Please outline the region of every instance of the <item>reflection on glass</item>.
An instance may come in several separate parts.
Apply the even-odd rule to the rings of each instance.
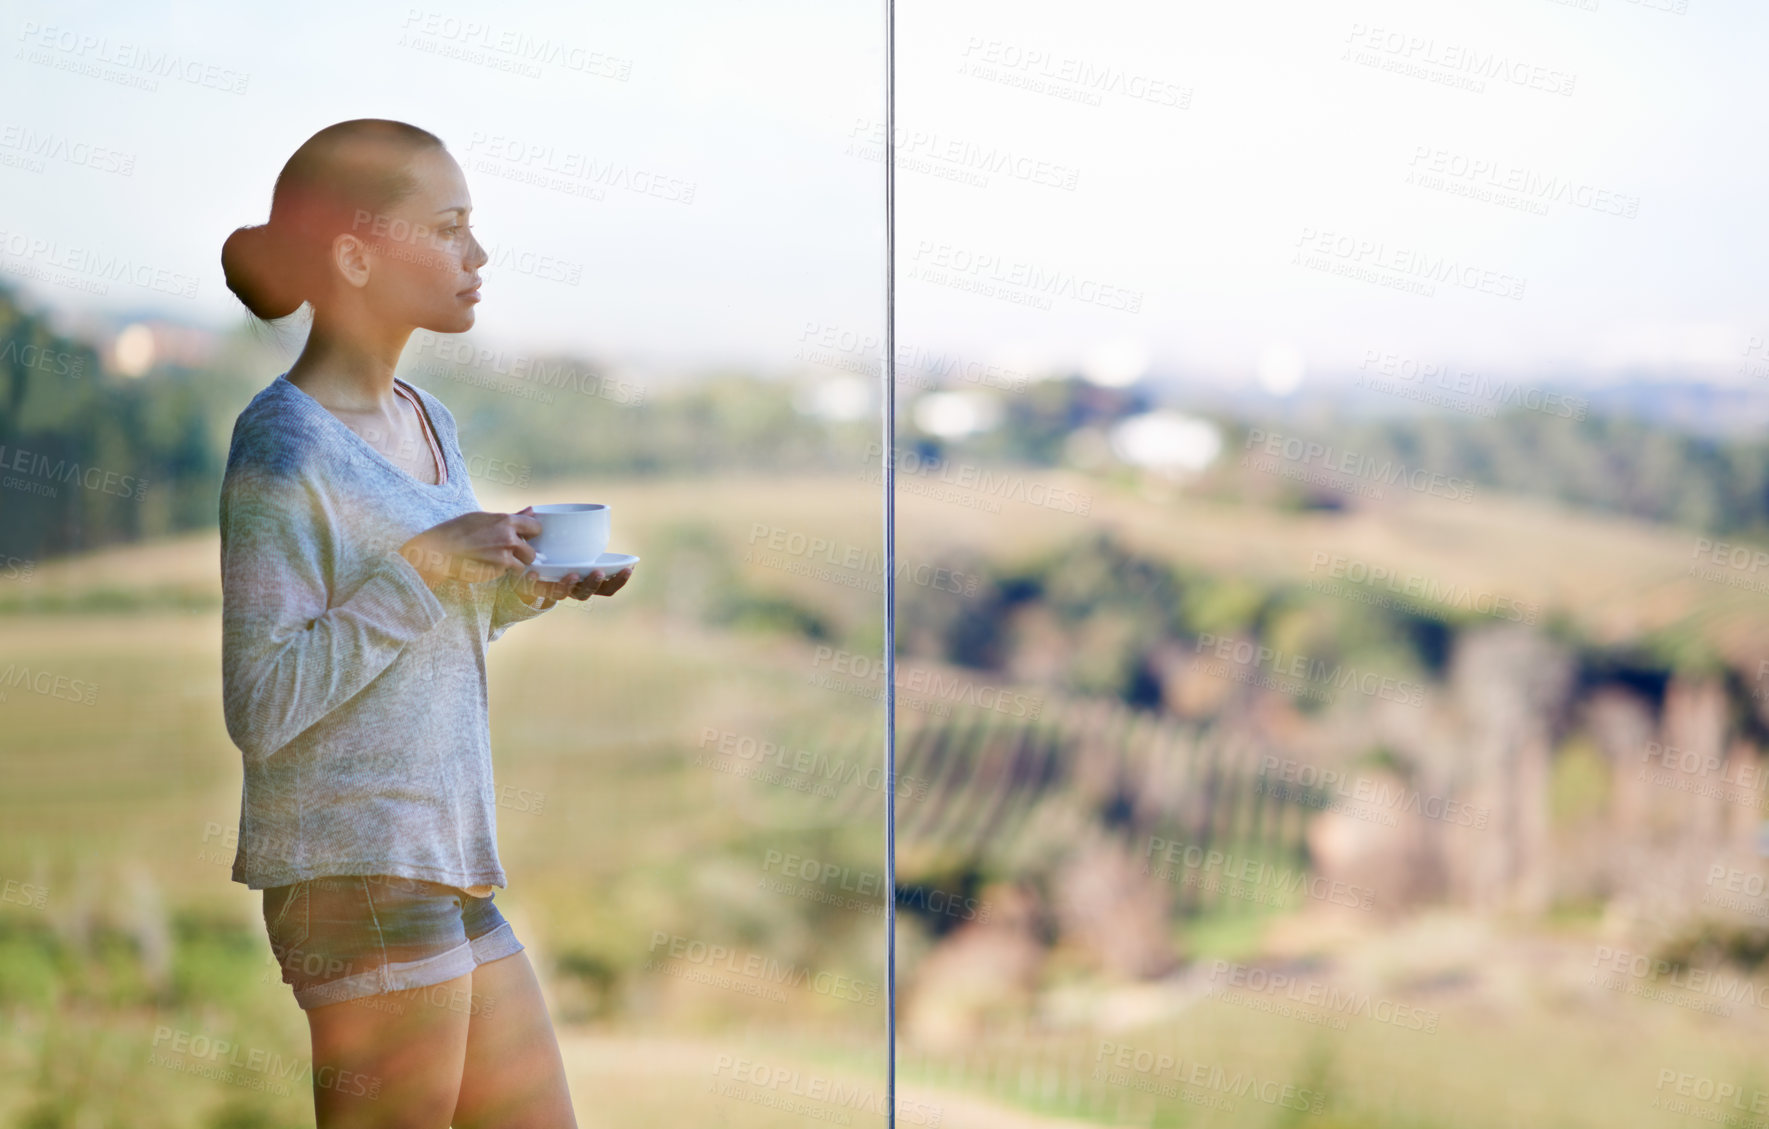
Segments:
[[[901,591],[899,769],[926,791],[898,819],[901,1092],[984,1124],[1399,1126],[1759,1124],[1769,1110],[1769,1083],[1753,1050],[1765,1002],[1761,630],[1764,324],[1762,275],[1720,248],[1755,245],[1763,226],[1755,194],[1698,187],[1763,182],[1763,160],[1697,123],[1762,95],[1741,41],[1765,30],[1758,12],[1672,3],[1285,4],[918,6],[901,14],[898,541],[904,564],[929,570]]]
[[[883,1120],[885,1016],[880,531],[881,162],[858,150],[855,123],[877,117],[882,34],[868,13],[766,7],[583,12],[524,5],[473,18],[417,8],[377,14],[333,4],[296,23],[217,9],[174,22],[151,10],[18,17],[9,104],[24,107],[0,144],[7,199],[26,202],[0,237],[0,635],[7,653],[0,707],[9,789],[0,804],[0,1068],[9,1124],[279,1125],[423,1115],[435,1123],[767,1124]]]

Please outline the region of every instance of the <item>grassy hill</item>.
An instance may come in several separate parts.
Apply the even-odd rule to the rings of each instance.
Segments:
[[[513,884],[498,897],[544,974],[584,1105],[616,1123],[668,1111],[731,1126],[773,1124],[763,1106],[703,1096],[719,1052],[764,1048],[781,1062],[844,1077],[877,1076],[880,1013],[806,990],[770,1005],[643,970],[655,933],[705,938],[873,982],[883,980],[877,916],[767,889],[770,850],[876,872],[883,847],[879,793],[849,785],[836,804],[695,763],[711,732],[818,750],[854,766],[878,763],[882,707],[872,696],[818,685],[820,648],[876,655],[881,597],[859,584],[883,541],[875,488],[862,480],[729,474],[703,478],[555,480],[516,493],[489,483],[478,491],[488,507],[595,498],[614,505],[614,546],[645,557],[631,589],[612,601],[567,606],[512,631],[490,651],[493,744],[501,787],[500,844]],[[42,908],[0,904],[0,1094],[0,1123],[72,1124],[76,1107],[139,1126],[300,1124],[306,1093],[266,1094],[149,1063],[155,1030],[169,1026],[302,1055],[306,1032],[269,963],[255,896],[227,879],[241,770],[220,720],[217,537],[210,532],[42,563],[0,586],[0,638],[7,660],[93,683],[91,705],[11,689],[5,702],[10,787],[0,793],[0,876],[47,890]],[[1668,1068],[1746,1079],[1754,1016],[1732,1022],[1578,987],[1591,936],[1499,929],[1451,946],[1424,924],[1390,937],[1313,932],[1278,915],[1242,940],[1273,959],[1329,961],[1334,978],[1384,967],[1445,1017],[1437,1038],[1371,1026],[1337,1040],[1327,1065],[1312,1027],[1217,1000],[1076,982],[1067,997],[1078,1014],[1119,1015],[1117,1032],[999,1038],[955,1059],[906,1054],[908,1092],[983,1123],[1292,1124],[1287,1110],[1245,1100],[1233,1114],[1182,1101],[1151,1106],[1136,1088],[1089,1080],[1101,1039],[1256,1068],[1333,1095],[1316,1125],[1664,1125],[1652,1079]],[[1343,511],[1265,510],[1051,471],[1040,480],[1091,496],[1088,517],[1012,502],[984,521],[973,504],[904,492],[897,506],[901,558],[981,573],[1081,547],[1104,531],[1149,558],[1258,590],[1305,584],[1337,557],[1542,606],[1542,621],[1594,648],[1645,649],[1694,663],[1705,649],[1754,675],[1769,617],[1750,591],[1690,576],[1695,536],[1629,519],[1592,516],[1525,499],[1483,496],[1467,506],[1428,499]],[[1603,1092],[1518,1081],[1548,1058],[1582,1064],[1564,1077],[1634,1079]],[[927,951],[928,935],[904,921],[905,978]],[[907,580],[902,591],[919,602],[965,601],[964,595]],[[622,1046],[643,1036],[650,1050],[642,1086]],[[1385,1098],[1400,1062],[1409,1081],[1395,1109]],[[1424,972],[1396,952],[1441,954]]]

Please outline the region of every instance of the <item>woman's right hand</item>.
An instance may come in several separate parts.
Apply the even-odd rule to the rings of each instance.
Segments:
[[[470,584],[496,579],[512,569],[523,569],[534,560],[535,550],[525,538],[540,534],[540,521],[527,513],[476,512],[465,513],[428,529],[408,540],[399,551],[418,571],[431,588],[446,580],[458,579]]]

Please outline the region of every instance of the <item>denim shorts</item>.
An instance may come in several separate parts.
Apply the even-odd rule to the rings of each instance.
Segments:
[[[489,897],[474,897],[462,889],[421,880],[390,876],[327,876],[263,890],[263,913],[272,951],[302,1010],[368,996],[430,987],[472,972],[478,965],[515,954],[524,948]]]

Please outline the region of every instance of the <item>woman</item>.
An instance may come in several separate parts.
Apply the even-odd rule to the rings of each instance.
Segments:
[[[435,135],[401,122],[363,118],[326,127],[297,149],[277,179],[268,224],[235,230],[221,250],[228,285],[254,315],[271,321],[312,305],[311,333],[297,362],[256,395],[236,420],[221,495],[224,703],[228,732],[245,757],[240,836],[232,878],[260,890],[271,946],[310,1023],[316,1115],[320,1127],[576,1126],[555,1037],[530,962],[491,898],[506,879],[497,857],[484,650],[510,626],[571,598],[618,592],[632,571],[572,573],[550,584],[528,569],[540,523],[529,513],[484,513],[472,492],[451,412],[433,395],[394,378],[395,365],[414,328],[454,334],[472,327],[485,252],[467,227],[471,204],[461,170]]]

